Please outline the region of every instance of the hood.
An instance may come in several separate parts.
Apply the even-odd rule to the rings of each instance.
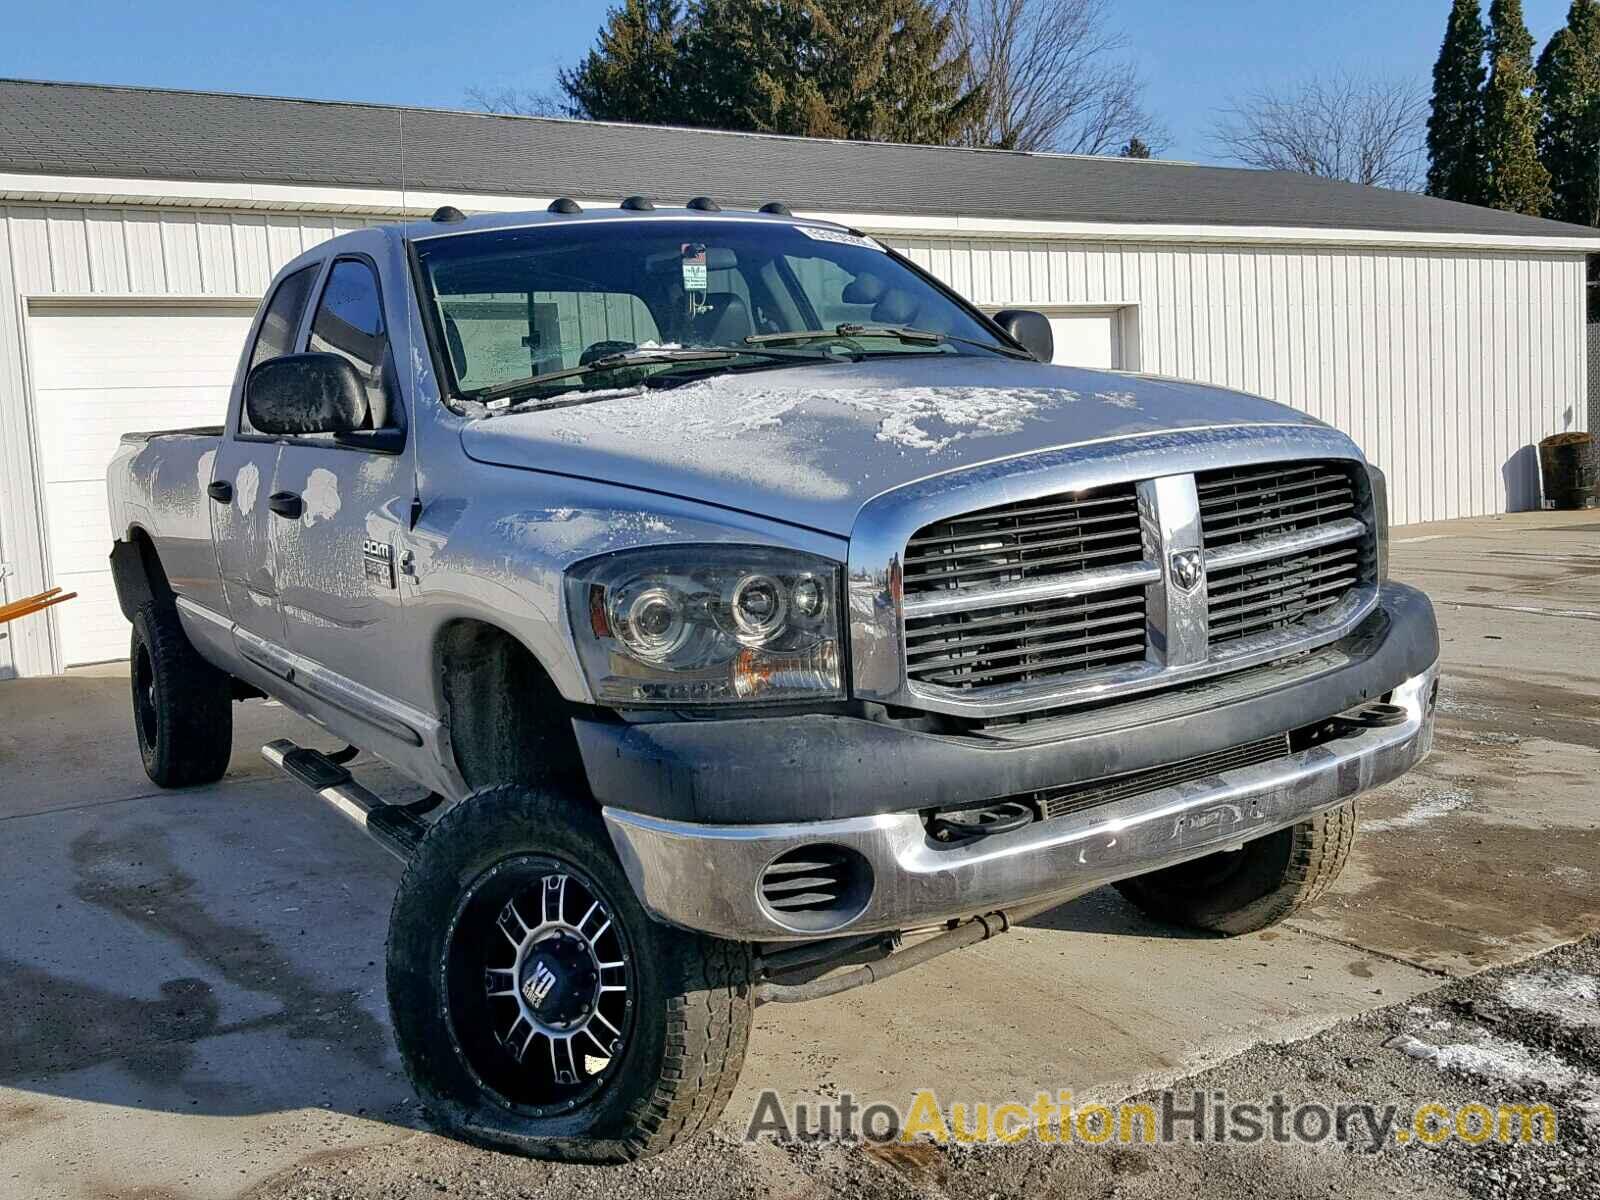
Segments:
[[[556,472],[708,502],[847,537],[861,506],[873,496],[926,477],[1000,459],[1110,438],[1211,427],[1271,424],[1320,425],[1300,412],[1261,398],[1197,383],[1044,365],[991,357],[910,356],[727,375],[673,389],[620,391],[567,407],[482,418],[467,425],[461,435],[467,455],[485,463]]]

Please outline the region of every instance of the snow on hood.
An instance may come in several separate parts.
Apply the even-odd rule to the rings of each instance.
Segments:
[[[721,376],[675,389],[610,392],[587,403],[474,420],[461,435],[468,455],[482,462],[554,471],[706,501],[846,536],[861,505],[873,496],[921,478],[978,463],[1096,440],[1174,430],[1258,424],[1317,424],[1303,414],[1260,398],[1200,384],[1048,366],[990,357],[907,357]]]

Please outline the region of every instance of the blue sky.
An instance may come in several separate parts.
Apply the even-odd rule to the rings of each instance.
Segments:
[[[2,76],[113,83],[458,107],[469,85],[549,88],[560,65],[573,61],[591,44],[608,4],[591,0],[452,3],[276,0],[272,3],[75,0],[51,4],[0,2],[0,72]],[[1111,8],[1149,82],[1149,104],[1171,130],[1166,156],[1210,161],[1208,129],[1216,110],[1242,89],[1342,68],[1428,79],[1450,0],[1112,0]],[[1524,0],[1530,28],[1540,43],[1564,21],[1568,0]]]

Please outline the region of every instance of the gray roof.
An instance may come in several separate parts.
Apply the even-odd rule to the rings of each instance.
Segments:
[[[820,211],[1178,225],[1283,226],[1457,234],[1597,237],[1597,230],[1399,192],[1321,180],[1299,174],[1161,162],[835,141],[358,104],[122,87],[0,80],[0,170],[24,173],[394,187],[518,196],[569,195],[598,198],[640,193],[671,201],[706,194],[729,206],[752,207],[771,198]]]

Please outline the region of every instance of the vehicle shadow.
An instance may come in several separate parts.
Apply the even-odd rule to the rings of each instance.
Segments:
[[[1173,926],[1152,920],[1126,899],[1114,887],[1106,886],[1021,921],[1019,927],[1066,932],[1177,940],[1213,940],[1221,935]]]

